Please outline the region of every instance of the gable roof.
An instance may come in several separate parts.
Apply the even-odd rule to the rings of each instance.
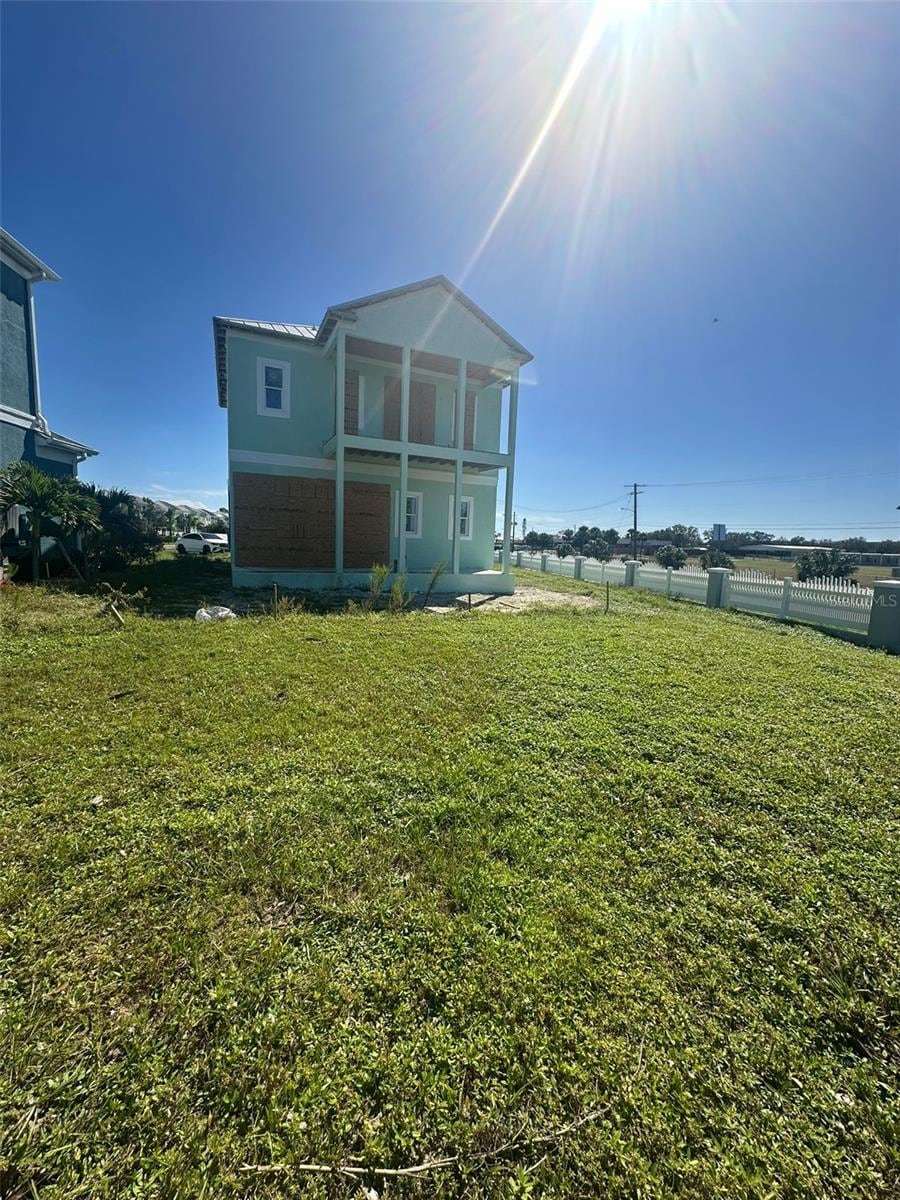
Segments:
[[[339,317],[351,314],[360,308],[397,298],[417,291],[438,287],[444,290],[447,294],[465,307],[506,345],[524,363],[532,360],[533,355],[464,293],[443,275],[437,275],[432,277],[329,307],[317,331],[316,341],[326,342]]]
[[[356,310],[422,290],[439,287],[451,298],[463,305],[497,337],[505,343],[515,357],[523,364],[532,361],[533,355],[442,274],[329,307],[319,325],[267,322],[250,319],[213,316],[218,398],[220,407],[227,407],[227,329],[324,345],[341,317],[352,317]]]

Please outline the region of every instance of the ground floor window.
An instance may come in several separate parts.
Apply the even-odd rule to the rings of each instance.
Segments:
[[[407,538],[418,538],[422,536],[422,493],[414,492],[408,492],[406,498],[405,522],[404,526]],[[399,505],[400,495],[398,490],[395,494],[395,534],[399,535]]]
[[[460,539],[465,540],[471,540],[473,535],[473,524],[474,502],[472,497],[462,496],[460,506]],[[448,539],[452,540],[453,534],[453,519],[455,498],[452,494],[449,498]]]

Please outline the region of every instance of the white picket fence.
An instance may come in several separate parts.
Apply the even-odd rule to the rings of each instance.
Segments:
[[[688,566],[676,570],[649,563],[600,562],[578,556],[561,559],[554,555],[518,552],[513,556],[517,565],[551,574],[601,584],[626,585],[630,578],[635,587],[716,607],[731,608],[756,614],[863,633],[868,631],[875,592],[870,589],[858,587],[846,579],[826,578],[805,582],[774,579],[758,571],[751,570],[710,573],[698,567]],[[717,591],[716,573],[721,577],[721,591]],[[494,557],[500,559],[499,550]]]

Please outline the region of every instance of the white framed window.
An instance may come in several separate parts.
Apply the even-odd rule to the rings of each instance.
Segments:
[[[422,515],[423,495],[419,492],[408,492],[406,499],[405,528],[407,538],[422,538]],[[395,536],[399,536],[399,509],[400,495],[399,490],[394,492],[394,528]]]
[[[462,496],[460,507],[460,540],[472,540],[473,535],[474,501],[472,497]],[[452,541],[453,535],[453,521],[455,497],[451,494],[449,498],[448,539]]]
[[[257,358],[257,410],[259,415],[285,418],[289,418],[291,405],[290,392],[290,363],[266,358]]]

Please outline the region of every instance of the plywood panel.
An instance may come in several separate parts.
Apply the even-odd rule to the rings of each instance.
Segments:
[[[335,520],[334,481],[287,476],[273,476],[247,472],[234,472],[232,479],[235,562],[238,567],[253,568],[313,570],[333,568],[335,551]]]
[[[234,472],[232,479],[235,562],[238,567],[278,570],[332,570],[335,562],[335,485],[333,480],[257,474],[249,472]],[[348,482],[345,486],[345,533],[344,564],[349,569],[369,569],[374,562],[388,562],[390,550],[390,485]]]
[[[356,435],[359,431],[359,373],[356,369],[346,368],[345,373],[344,420],[344,433]]]
[[[398,377],[385,377],[384,384],[384,439],[399,440],[400,436],[401,382]]]
[[[435,430],[436,390],[434,384],[411,380],[410,388],[409,440],[418,444],[434,444]]]
[[[368,569],[376,562],[389,562],[390,544],[390,486],[386,484],[348,482],[345,486],[344,565],[349,569]]]

